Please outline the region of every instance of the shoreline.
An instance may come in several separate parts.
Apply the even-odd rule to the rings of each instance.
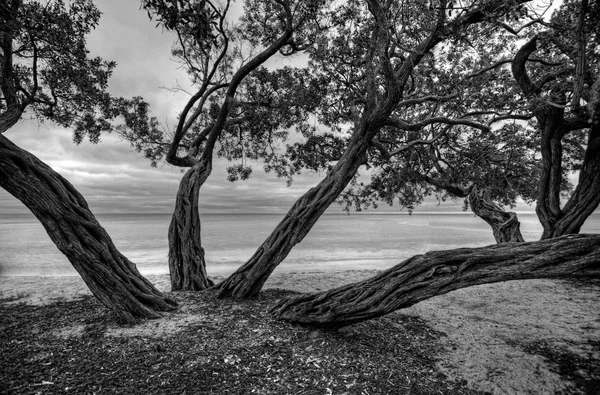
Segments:
[[[0,296],[4,298],[18,298],[18,302],[39,305],[49,304],[61,300],[72,300],[87,295],[92,295],[80,276],[76,275],[52,276],[33,276],[0,276]],[[379,270],[305,270],[301,271],[286,271],[276,272],[271,275],[265,284],[264,289],[278,288],[307,293],[321,291],[369,278],[380,272]],[[158,289],[163,292],[170,292],[170,279],[168,274],[150,274],[144,276]],[[225,280],[226,275],[217,274],[208,277],[218,282]]]

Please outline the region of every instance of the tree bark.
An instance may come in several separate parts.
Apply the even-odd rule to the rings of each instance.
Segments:
[[[126,322],[133,322],[141,318],[156,318],[161,316],[160,312],[174,310],[177,306],[176,301],[160,292],[145,278],[140,274],[135,265],[119,252],[106,232],[94,217],[82,195],[65,179],[33,155],[18,147],[5,137],[0,134],[0,186],[9,192],[27,206],[43,225],[52,240],[58,248],[69,260],[97,299]]]
[[[478,189],[474,187],[471,191],[468,197],[471,208],[473,212],[491,226],[495,240],[498,244],[510,242],[524,242],[520,229],[520,224],[516,213],[504,211],[501,207],[496,204],[489,198],[489,194],[487,190]]]
[[[23,112],[19,105],[15,105],[13,106],[9,106],[7,110],[4,113],[0,114],[0,134],[2,134],[14,126],[19,120]]]
[[[340,287],[332,290],[280,301],[272,310],[277,319],[317,326],[340,327],[382,316],[402,308],[408,307],[426,299],[455,290],[475,285],[505,281],[539,278],[600,277],[600,235],[571,235],[553,239],[534,242],[500,244],[479,248],[464,248],[452,250],[431,252],[410,258],[392,268],[364,281]]]
[[[169,266],[172,290],[199,291],[213,286],[214,282],[207,277],[206,266],[201,240],[201,225],[199,211],[199,190],[210,174],[211,170],[210,161],[197,163],[187,171],[180,182],[175,208],[169,228]]]
[[[556,108],[549,105],[540,104],[534,111],[542,132],[540,147],[542,160],[541,163],[542,168],[537,202],[536,207],[536,212],[543,227],[543,233],[541,238],[545,239],[553,237],[556,225],[563,213],[560,206],[560,196],[562,177],[562,139],[565,133],[564,122],[564,110],[560,108]]]

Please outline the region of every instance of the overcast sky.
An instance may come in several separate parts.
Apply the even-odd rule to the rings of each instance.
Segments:
[[[172,211],[181,173],[180,169],[166,164],[154,168],[125,142],[114,135],[104,135],[97,146],[86,142],[78,146],[72,143],[72,131],[48,123],[39,124],[34,120],[23,120],[5,134],[9,139],[40,158],[72,183],[84,196],[95,213],[168,213]],[[170,49],[174,39],[172,35],[155,27],[156,23],[149,20],[145,11],[139,9],[139,1],[95,0],[96,4],[103,13],[99,26],[88,39],[88,46],[93,56],[116,61],[118,65],[110,82],[110,93],[126,97],[141,96],[151,104],[151,113],[173,128],[178,113],[186,103],[188,95],[182,92],[175,94],[160,87],[186,86],[188,78],[170,58]],[[285,212],[299,196],[319,181],[320,175],[298,176],[291,187],[286,187],[285,180],[278,179],[272,174],[265,174],[260,165],[253,165],[254,173],[248,181],[231,183],[226,180],[225,161],[216,160],[212,174],[201,190],[201,212],[243,212],[248,213]],[[28,211],[21,203],[0,188],[0,213],[19,213]],[[460,211],[461,203],[447,202],[440,206],[431,198],[418,211]],[[341,212],[341,207],[333,205],[329,212]],[[397,211],[398,207],[390,209],[385,206],[384,211]]]

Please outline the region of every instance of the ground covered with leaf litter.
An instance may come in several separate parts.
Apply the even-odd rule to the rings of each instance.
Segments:
[[[184,305],[181,310],[164,318],[133,326],[121,324],[91,297],[40,306],[2,302],[0,306],[1,327],[0,352],[1,379],[0,392],[4,394],[57,394],[61,393],[86,394],[166,394],[201,394],[205,393],[232,394],[466,394],[477,393],[466,388],[463,383],[449,380],[435,368],[441,334],[433,331],[418,318],[397,314],[335,331],[323,331],[275,321],[269,316],[269,307],[279,298],[289,295],[290,291],[269,290],[256,299],[248,301],[217,300],[212,293],[176,293]],[[180,323],[176,326],[168,326],[168,320]]]
[[[446,376],[440,368],[453,359],[447,350],[466,347],[457,333],[472,334],[456,306],[461,306],[472,317],[468,320],[486,333],[491,333],[487,323],[495,316],[479,308],[489,321],[482,321],[473,314],[478,309],[468,303],[491,299],[494,306],[502,306],[489,295],[519,294],[518,303],[530,305],[514,287],[519,286],[531,289],[533,284],[505,284],[509,293],[483,287],[465,291],[469,297],[456,292],[435,301],[419,304],[421,310],[438,313],[426,319],[415,315],[414,308],[335,331],[325,331],[272,320],[268,309],[280,298],[292,296],[294,292],[287,290],[266,290],[258,299],[246,301],[217,300],[214,293],[173,293],[181,303],[181,309],[162,318],[131,325],[121,324],[89,295],[73,300],[65,298],[44,306],[20,302],[28,299],[25,293],[7,296],[0,301],[0,394],[141,394],[477,394],[472,388],[483,378],[468,376],[469,368],[461,372],[470,378],[469,385],[458,375]],[[523,351],[517,357],[536,355],[545,360],[556,376],[568,384],[555,392],[563,394],[599,394],[600,343],[588,342],[586,357],[525,333],[506,342]],[[469,363],[481,364],[489,374],[496,371],[484,365],[492,362],[469,355]],[[515,310],[516,301],[495,312],[511,323],[506,313]],[[468,344],[476,345],[488,337],[468,337]],[[510,393],[497,386],[488,386],[492,393]],[[486,355],[483,349],[473,348],[477,355]],[[497,346],[481,343],[481,347],[492,349]],[[454,314],[453,318],[443,317],[445,311]],[[456,325],[447,328],[434,322]],[[575,295],[570,287],[564,295]],[[564,328],[577,329],[572,322]],[[573,288],[584,289],[581,284],[573,284]],[[553,306],[565,303],[558,300]]]

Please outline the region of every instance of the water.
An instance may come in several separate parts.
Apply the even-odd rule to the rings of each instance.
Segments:
[[[491,228],[481,220],[468,213],[452,214],[418,214],[410,216],[402,214],[324,215],[301,243],[294,248],[286,260],[278,267],[277,271],[297,271],[363,269],[382,269],[390,267],[411,256],[429,251],[494,244]],[[59,252],[34,216],[26,214],[0,214],[0,276],[23,275],[46,276],[77,275],[68,260]],[[250,214],[246,215],[204,214],[202,218],[202,232],[209,274],[229,275],[248,259],[282,218],[284,214]],[[136,264],[143,274],[155,274],[168,273],[167,254],[167,231],[170,219],[170,214],[98,215],[99,221],[106,229],[120,251]],[[535,214],[519,214],[523,236],[528,241],[537,240],[542,230]],[[600,233],[600,214],[594,214],[587,222],[582,232]]]

